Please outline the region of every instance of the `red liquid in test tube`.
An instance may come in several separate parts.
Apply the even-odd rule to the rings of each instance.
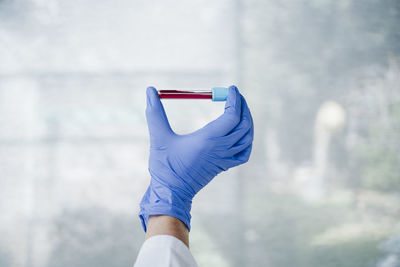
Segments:
[[[184,90],[186,91],[178,90],[160,90],[159,93],[159,98],[162,99],[212,99],[212,92],[211,90],[207,91],[192,91]]]
[[[229,92],[228,88],[220,87],[215,87],[210,90],[160,90],[158,91],[158,95],[160,99],[209,99],[213,101],[225,101],[227,97]]]

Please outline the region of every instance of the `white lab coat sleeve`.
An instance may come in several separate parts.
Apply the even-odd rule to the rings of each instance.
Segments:
[[[198,266],[195,260],[187,246],[180,240],[172,236],[168,235],[156,235],[146,240],[142,246],[137,257],[134,267],[196,267]]]

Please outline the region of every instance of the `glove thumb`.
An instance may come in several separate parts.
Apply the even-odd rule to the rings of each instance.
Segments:
[[[226,135],[232,130],[234,129],[236,125],[240,122],[241,116],[241,96],[236,86],[229,86],[229,94],[225,106],[225,112],[219,117],[215,120],[209,123],[201,129],[199,131],[204,133],[209,136],[214,137],[218,137]]]
[[[171,128],[163,106],[158,96],[157,90],[153,87],[148,87],[146,92],[147,96],[146,117],[149,131],[150,135],[150,139],[151,143],[161,141],[169,135],[171,135],[173,132]]]

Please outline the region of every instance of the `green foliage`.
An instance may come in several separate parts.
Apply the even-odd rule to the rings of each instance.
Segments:
[[[362,170],[362,185],[368,189],[372,189],[384,191],[396,191],[400,190],[400,168],[399,155],[395,151],[381,147],[374,147],[371,145],[373,147],[366,147],[363,157],[366,163],[365,166]]]
[[[376,266],[377,258],[378,260],[383,254],[377,249],[377,245],[383,240],[374,238],[366,235],[364,238],[359,238],[345,242],[339,244],[315,247],[314,249],[308,251],[309,261],[305,266],[321,266],[328,267],[332,266],[349,267],[371,267]]]
[[[231,261],[231,266],[241,266],[237,264],[241,256],[245,266],[251,266],[308,267],[313,266],[336,267],[362,267],[375,266],[376,262],[382,257],[382,252],[378,249],[380,243],[392,233],[383,232],[379,235],[367,233],[353,236],[344,236],[336,240],[331,240],[327,242],[316,242],[324,233],[334,230],[340,230],[343,226],[349,223],[363,227],[366,223],[355,215],[353,206],[327,204],[329,203],[311,204],[290,194],[276,194],[265,190],[260,194],[253,194],[248,206],[246,215],[237,214],[231,217],[223,216],[213,216],[214,223],[209,225],[209,230],[214,242],[218,244],[218,248],[225,257]],[[246,228],[231,228],[232,224],[227,224],[226,221],[238,220],[238,216],[244,216]],[[240,231],[244,232],[245,238],[239,251],[236,244]]]
[[[361,187],[375,190],[386,191],[400,191],[400,115],[400,105],[395,99],[386,105],[387,112],[385,117],[380,116],[373,119],[370,124],[371,125],[367,136],[364,141],[360,146],[357,152],[361,165],[360,175],[361,177]],[[382,121],[386,121],[390,123],[382,123]]]

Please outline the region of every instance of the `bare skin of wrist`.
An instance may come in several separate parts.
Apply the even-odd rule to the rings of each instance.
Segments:
[[[153,215],[149,217],[147,227],[147,231],[145,237],[146,240],[151,237],[157,235],[170,235],[175,237],[182,241],[189,248],[189,233],[188,229],[182,221],[174,217],[166,215]]]

